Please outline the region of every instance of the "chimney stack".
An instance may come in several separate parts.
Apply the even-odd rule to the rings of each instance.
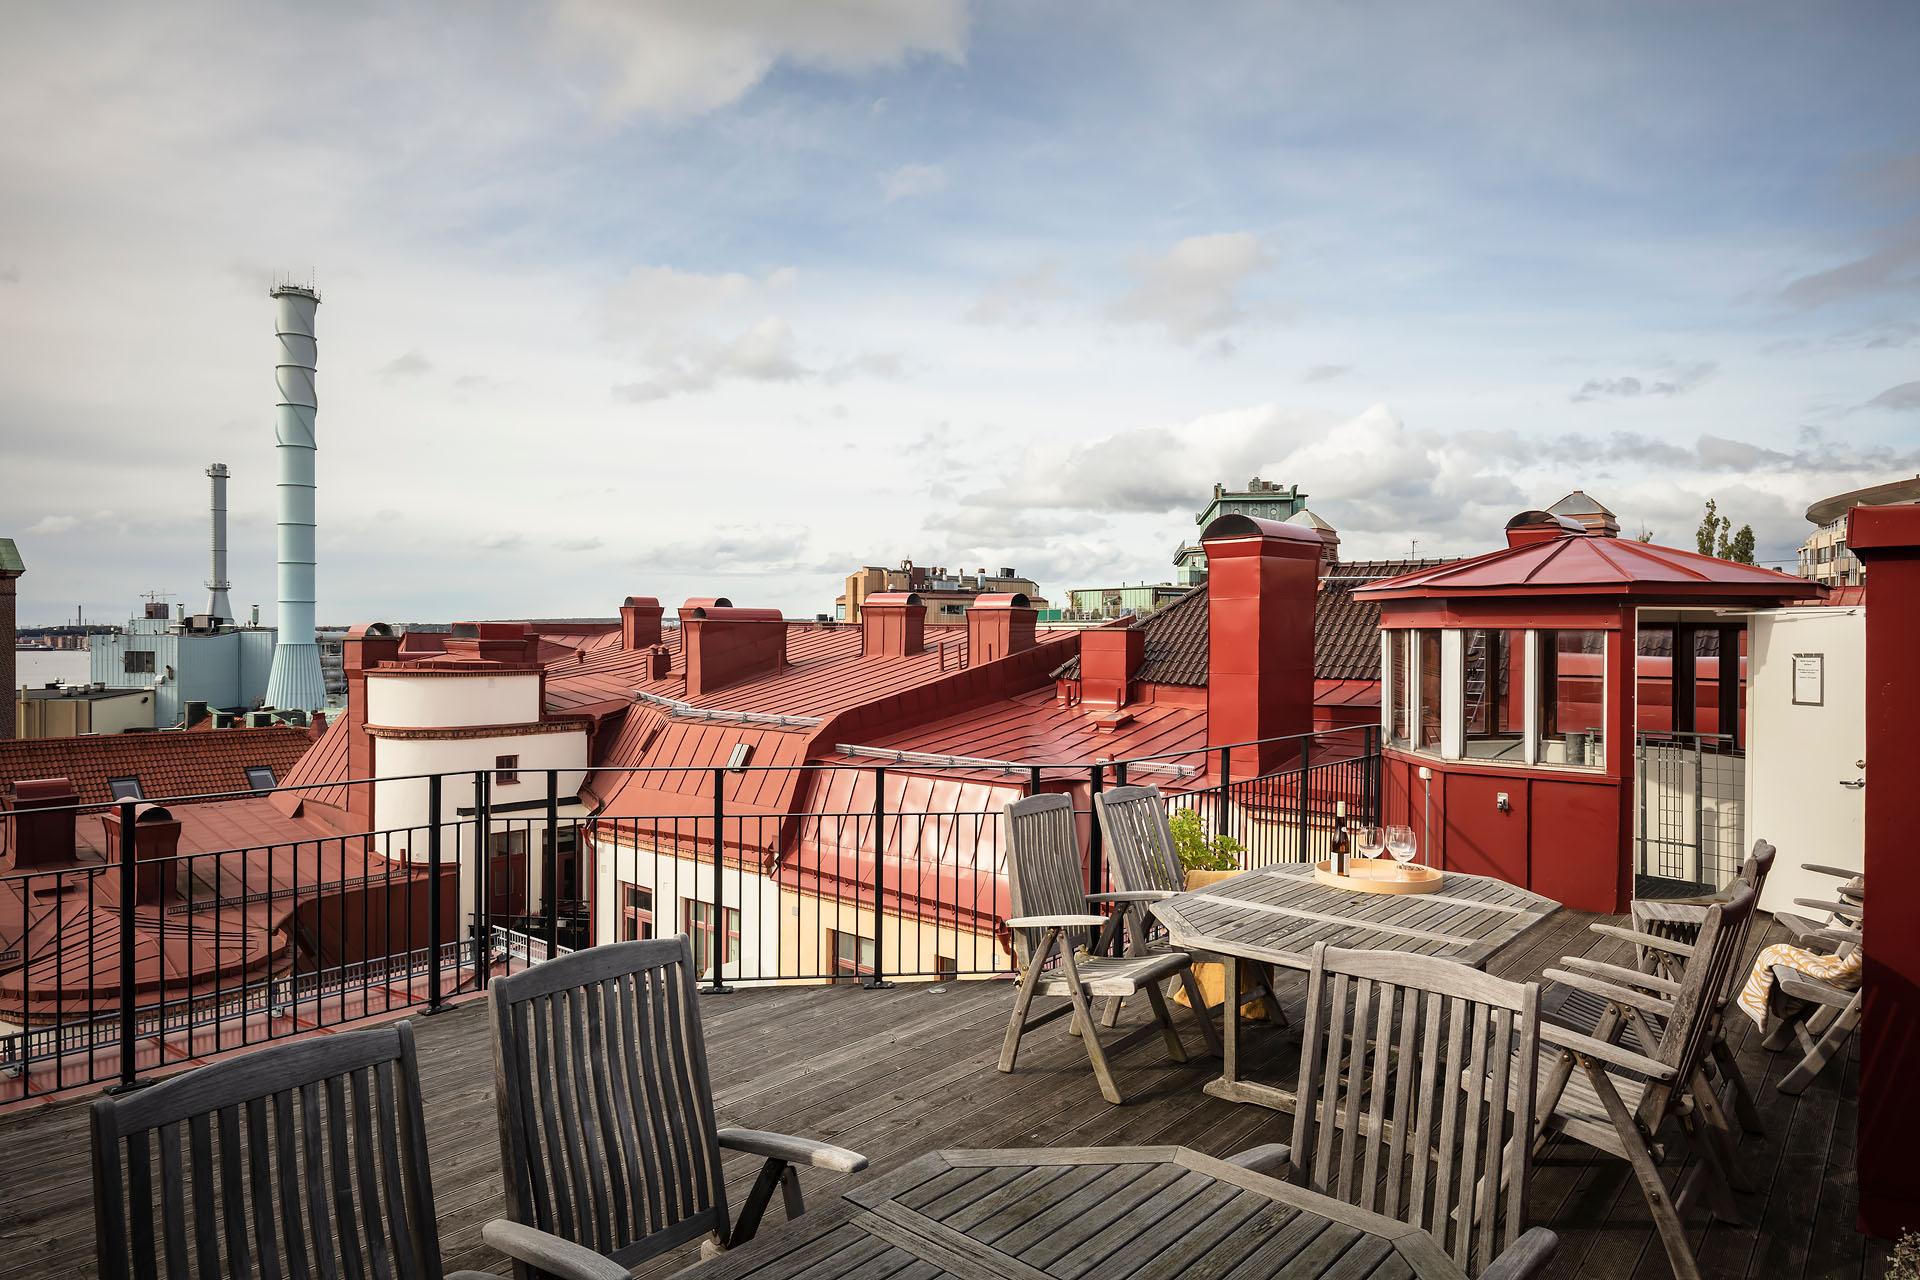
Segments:
[[[775,673],[786,667],[786,622],[778,609],[735,608],[727,598],[690,598],[678,611],[688,698],[698,697],[729,685]]]
[[[1035,644],[1037,613],[1025,593],[986,593],[976,597],[966,614],[968,626],[968,666],[972,667],[1029,649]]]
[[[216,624],[234,620],[229,594],[227,554],[227,486],[229,471],[226,464],[215,462],[208,467],[206,473],[210,479],[211,551],[210,577],[207,583],[210,592],[208,613]]]
[[[870,657],[910,657],[925,651],[925,622],[926,608],[920,596],[911,592],[885,592],[868,595],[862,605],[862,655]]]
[[[139,904],[156,904],[178,897],[179,866],[176,862],[182,826],[165,808],[157,804],[143,802],[134,807],[133,813],[136,868],[135,899]],[[111,847],[119,849],[121,838],[121,809],[117,805],[105,814],[106,833]]]
[[[620,607],[622,649],[630,653],[657,646],[662,640],[661,621],[664,611],[656,597],[628,596]]]
[[[1322,537],[1311,528],[1236,514],[1217,517],[1201,534],[1208,567],[1208,744],[1221,746],[1308,733],[1313,727],[1314,631]],[[1292,761],[1297,749],[1291,742],[1265,742],[1260,747],[1232,753],[1235,772],[1266,773]]]
[[[22,779],[14,784],[12,823],[15,846],[14,870],[19,871],[65,867],[74,862],[76,853],[75,841],[78,794],[68,778]]]
[[[315,635],[316,414],[315,373],[317,362],[315,315],[321,298],[314,289],[285,283],[269,292],[276,303],[278,405],[275,422],[278,464],[278,636],[265,697],[266,704],[280,709],[319,710],[325,706],[325,692]]]
[[[1137,675],[1144,656],[1145,631],[1130,623],[1124,626],[1091,628],[1081,632],[1081,702],[1088,708],[1118,710],[1128,704],[1131,684]]]

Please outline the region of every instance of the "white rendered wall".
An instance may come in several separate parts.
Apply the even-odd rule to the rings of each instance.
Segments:
[[[497,806],[544,799],[546,791],[545,769],[559,770],[558,793],[562,798],[576,795],[585,775],[588,747],[585,729],[560,733],[506,734],[476,738],[376,739],[374,750],[376,775],[387,780],[374,783],[376,820],[381,831],[426,827],[430,782],[419,774],[453,774],[442,781],[442,823],[452,823],[456,807],[473,807],[472,773],[478,770],[492,771],[498,756],[517,755],[522,776],[520,783],[493,786],[492,803]],[[426,860],[425,830],[413,837],[413,861]],[[403,836],[396,836],[396,857],[410,842]]]
[[[714,869],[711,860],[685,857],[644,847],[649,826],[644,821],[639,824],[640,849],[617,843],[604,828],[593,842],[593,938],[597,943],[622,939],[623,883],[652,890],[654,937],[666,937],[686,931],[685,902],[713,903]],[[725,977],[771,977],[781,972],[780,895],[777,883],[753,870],[727,865],[722,867],[723,908],[740,911],[740,945],[724,966]],[[621,836],[631,839],[635,833],[632,822],[621,825]]]
[[[377,726],[403,728],[444,728],[534,723],[541,719],[540,676],[535,672],[483,676],[410,674],[383,674],[376,671],[367,674],[367,723]],[[379,772],[391,773],[383,762]]]
[[[1748,839],[1764,838],[1777,847],[1778,856],[1759,905],[1766,910],[1802,910],[1791,905],[1797,896],[1832,900],[1835,879],[1803,871],[1800,864],[1810,862],[1860,869],[1864,858],[1864,791],[1840,785],[1866,776],[1869,786],[1911,786],[1912,780],[1873,775],[1855,764],[1865,757],[1865,608],[1807,607],[1758,612],[1750,617],[1746,778]],[[1795,654],[1820,654],[1823,673],[1822,706],[1794,704]]]

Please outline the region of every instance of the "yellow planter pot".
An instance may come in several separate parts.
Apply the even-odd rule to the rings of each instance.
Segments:
[[[1208,1008],[1223,1004],[1225,996],[1224,966],[1213,963],[1197,963],[1192,968]],[[1205,888],[1242,873],[1232,870],[1188,870],[1185,876],[1185,888],[1190,892]],[[1243,1002],[1241,1009],[1242,1018],[1256,1019],[1265,1017],[1264,999],[1257,998]],[[1257,985],[1250,965],[1242,965],[1238,985],[1243,994]],[[1184,988],[1175,995],[1175,1001],[1183,1005],[1188,1004]]]

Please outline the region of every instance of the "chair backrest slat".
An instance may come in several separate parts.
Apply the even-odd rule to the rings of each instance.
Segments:
[[[607,944],[556,958],[490,984],[503,1165],[510,1216],[631,1266],[705,1229],[725,1240],[727,1216],[711,1090],[696,1001],[690,941],[684,936]]]
[[[1156,787],[1128,785],[1105,790],[1094,798],[1103,836],[1103,848],[1117,888],[1126,891],[1183,891],[1184,875],[1172,837],[1170,818],[1164,798]]]
[[[411,1028],[403,1024],[276,1046],[234,1060],[205,1066],[138,1093],[98,1100],[92,1113],[97,1255],[101,1275],[117,1280],[200,1277],[206,1280],[438,1280],[442,1278]]]
[[[1292,1146],[1295,1175],[1308,1188],[1422,1228],[1466,1271],[1479,1272],[1524,1229],[1538,1045],[1538,986],[1501,980],[1454,963],[1396,953],[1337,950],[1320,943],[1314,948]]]
[[[1071,797],[1057,792],[1024,797],[1007,805],[1003,817],[1005,852],[1012,916],[1085,915],[1091,910],[1086,898],[1085,874]],[[1016,929],[1013,941],[1020,965],[1027,965],[1032,940]]]

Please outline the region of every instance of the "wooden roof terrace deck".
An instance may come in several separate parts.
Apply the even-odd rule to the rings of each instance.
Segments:
[[[1217,1060],[1198,1056],[1185,1067],[1166,1062],[1153,1042],[1116,1054],[1113,1066],[1129,1104],[1107,1105],[1093,1086],[1082,1048],[1057,1025],[1027,1038],[1016,1074],[993,1069],[1013,993],[1006,982],[957,982],[871,993],[856,987],[742,988],[730,996],[702,998],[702,1012],[721,1122],[827,1139],[866,1152],[880,1173],[936,1148],[1175,1143],[1218,1155],[1290,1137],[1290,1117],[1208,1098],[1199,1087],[1219,1071]],[[1741,1142],[1739,1156],[1759,1191],[1746,1199],[1753,1226],[1709,1222],[1698,1208],[1688,1219],[1705,1277],[1881,1277],[1886,1247],[1855,1233],[1854,1129],[1858,1110],[1855,1056],[1796,1098],[1773,1088],[1798,1054],[1767,1055],[1744,1018],[1733,1029],[1732,1046],[1754,1082],[1768,1132]],[[470,1002],[432,1018],[416,1018],[436,1193],[449,1265],[504,1269],[479,1238],[479,1224],[503,1211],[486,1011]],[[0,1280],[92,1276],[93,1235],[84,1102],[0,1118]],[[1558,1143],[1543,1153],[1533,1184],[1532,1218],[1560,1233],[1562,1246],[1547,1275],[1564,1280],[1659,1280],[1672,1274],[1627,1166],[1581,1147]],[[1626,949],[1588,933],[1589,916],[1563,911],[1488,966],[1499,976],[1530,977],[1565,953],[1622,961]],[[1272,1056],[1274,1073],[1290,1075],[1297,1037],[1255,1026],[1246,1052]],[[727,1165],[732,1201],[743,1195],[758,1161],[740,1156]],[[850,1185],[844,1178],[809,1177],[808,1198],[817,1205]],[[1285,975],[1280,994],[1297,1003],[1304,991],[1303,975]]]

